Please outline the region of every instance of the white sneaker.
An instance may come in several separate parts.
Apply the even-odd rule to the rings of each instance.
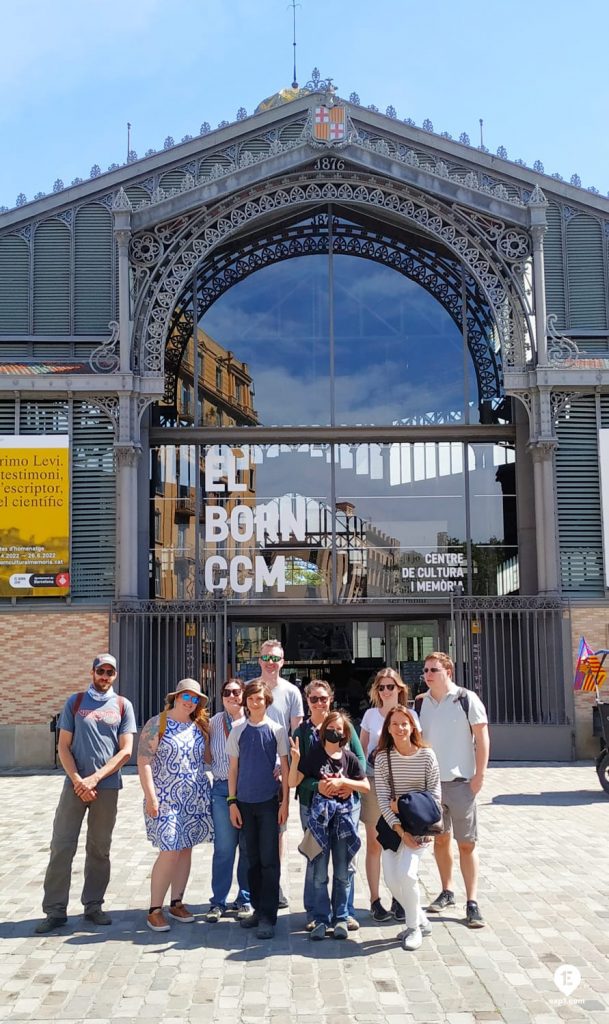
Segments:
[[[415,928],[407,928],[402,936],[401,943],[402,949],[412,951],[421,947],[423,938],[420,926]]]
[[[432,933],[432,927],[430,922],[427,916],[424,911],[420,911],[419,922],[419,927],[421,931],[423,937],[429,937]]]

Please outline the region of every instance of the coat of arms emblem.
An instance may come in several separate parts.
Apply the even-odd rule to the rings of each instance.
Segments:
[[[318,142],[329,144],[345,142],[347,138],[347,115],[345,106],[320,106],[315,107],[313,122],[313,139]]]

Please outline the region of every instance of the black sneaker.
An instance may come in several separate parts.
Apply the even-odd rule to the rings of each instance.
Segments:
[[[256,927],[257,928],[260,923],[258,915],[255,911],[246,917],[239,920],[239,923],[242,928],[249,929]]]
[[[289,906],[289,902],[283,891],[280,886],[279,892],[278,907],[280,909],[287,909]]]
[[[385,908],[383,906],[379,898],[372,902],[370,912],[374,921],[381,922],[386,922],[392,918],[392,914]]]
[[[455,900],[454,893],[450,890],[443,890],[439,895],[427,908],[427,912],[435,913],[439,913],[446,909],[446,908],[455,906]]]
[[[473,900],[468,900],[466,904],[466,916],[467,926],[470,928],[481,928],[485,926],[485,923],[479,910],[477,902]]]
[[[35,934],[47,934],[63,926],[67,923],[67,917],[62,917],[48,916],[38,924],[35,929]]]
[[[405,922],[405,913],[404,909],[400,903],[396,899],[392,899],[391,909],[390,912],[397,922]]]
[[[107,926],[112,924],[112,919],[108,913],[99,908],[96,908],[84,914],[85,920],[96,925]]]
[[[261,919],[258,926],[256,933],[257,938],[262,939],[270,939],[274,937],[275,931],[275,926],[267,920]]]

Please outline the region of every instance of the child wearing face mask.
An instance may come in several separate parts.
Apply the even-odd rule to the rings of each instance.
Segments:
[[[319,739],[301,759],[298,737],[290,740],[291,760],[289,784],[294,789],[305,778],[312,778],[319,783],[311,804],[307,828],[320,848],[312,861],[313,871],[314,926],[308,937],[314,941],[323,939],[332,926],[334,939],[346,939],[348,935],[348,905],[353,859],[361,844],[353,818],[354,794],[368,791],[369,783],[355,754],[345,748],[353,733],[348,716],[343,712],[330,712],[319,728]],[[328,871],[331,858],[334,878],[331,900],[328,888]]]

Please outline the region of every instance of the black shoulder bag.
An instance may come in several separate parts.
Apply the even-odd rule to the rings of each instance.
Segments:
[[[395,853],[399,850],[401,843],[401,838],[393,828],[388,823],[382,814],[378,820],[376,826],[377,838],[383,850],[390,850]],[[387,749],[386,752],[390,785],[391,800],[396,800],[396,795],[391,762],[390,753]]]

